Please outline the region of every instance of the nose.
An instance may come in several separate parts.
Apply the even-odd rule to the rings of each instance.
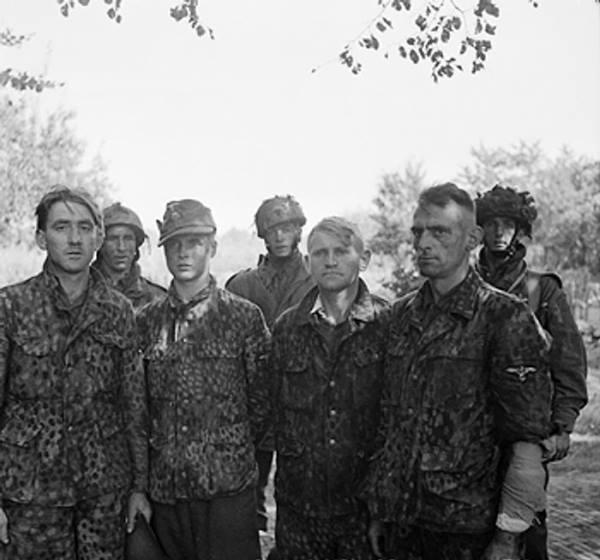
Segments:
[[[117,250],[121,252],[125,250],[126,246],[125,241],[122,239],[118,239],[117,244]]]
[[[332,252],[328,252],[325,261],[325,265],[328,267],[333,267],[337,265],[337,260],[335,254]]]
[[[426,231],[425,231],[417,237],[414,238],[414,246],[417,251],[421,252],[427,249],[431,248],[431,244],[432,236]]]
[[[71,244],[77,244],[81,242],[81,232],[80,232],[78,227],[73,227],[69,229],[69,233],[68,242]]]

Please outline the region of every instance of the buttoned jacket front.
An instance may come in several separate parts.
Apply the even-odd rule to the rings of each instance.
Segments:
[[[236,494],[255,484],[256,474],[254,448],[257,438],[262,438],[269,423],[269,409],[266,361],[269,344],[269,334],[260,310],[254,304],[217,287],[212,278],[210,286],[199,296],[186,305],[180,301],[172,285],[165,297],[148,305],[139,312],[138,321],[148,383],[150,419],[150,495],[154,500],[164,503],[173,503],[178,500],[203,499]]]
[[[306,515],[324,517],[356,513],[359,507],[358,492],[365,475],[369,458],[375,447],[375,438],[380,417],[380,394],[382,383],[383,354],[389,310],[387,303],[379,297],[370,294],[365,284],[361,281],[358,295],[345,322],[337,327],[342,329],[336,349],[332,353],[319,330],[317,315],[311,312],[318,293],[317,287],[310,291],[300,304],[282,315],[274,327],[271,366],[273,378],[273,399],[275,410],[275,433],[277,457],[275,488],[277,503],[286,505]]]
[[[0,290],[0,497],[17,502],[56,506],[70,505],[78,501],[129,487],[145,491],[147,471],[146,392],[141,361],[138,353],[132,305],[120,294],[109,288],[100,275],[92,271],[85,300],[69,328],[56,303],[61,290],[57,279],[46,264],[42,273],[22,283]]]
[[[407,526],[415,523],[439,531],[476,533],[493,530],[502,480],[499,465],[502,447],[517,441],[540,441],[550,433],[550,381],[547,362],[548,340],[525,303],[486,284],[474,270],[470,270],[466,279],[436,306],[429,284],[399,300],[394,306],[386,349],[382,434],[384,445],[374,460],[370,477],[370,508],[374,516]]]

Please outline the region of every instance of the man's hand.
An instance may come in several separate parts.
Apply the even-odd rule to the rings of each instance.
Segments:
[[[144,516],[147,522],[150,522],[152,512],[150,504],[144,493],[140,492],[133,492],[130,496],[129,500],[127,517],[126,528],[128,534],[133,532],[137,515],[140,514]]]
[[[4,511],[0,506],[0,542],[3,544],[8,544],[9,541],[8,536],[8,520]]]
[[[521,557],[519,551],[520,533],[512,533],[498,529],[497,528],[492,540],[486,549],[482,558],[482,560],[520,560]]]
[[[545,440],[542,441],[542,446],[544,450],[543,455],[544,461],[548,462],[561,460],[567,456],[570,446],[570,434],[567,432],[563,432],[554,434]]]
[[[376,557],[380,558],[383,556],[382,543],[384,536],[384,526],[382,522],[377,520],[373,520],[375,521],[371,521],[368,531],[368,536],[371,547]]]

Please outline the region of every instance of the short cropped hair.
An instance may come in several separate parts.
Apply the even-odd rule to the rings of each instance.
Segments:
[[[460,188],[454,183],[448,182],[427,188],[420,193],[418,200],[418,206],[424,206],[433,205],[445,208],[450,202],[454,202],[459,206],[469,211],[470,213],[475,214],[475,204],[468,192]]]
[[[36,227],[38,231],[45,231],[49,212],[52,206],[58,202],[69,203],[77,203],[86,207],[90,212],[97,227],[102,231],[103,229],[103,221],[101,212],[89,193],[83,189],[77,188],[72,189],[61,185],[55,185],[44,195],[36,208],[35,213],[37,222]]]
[[[358,253],[362,253],[365,247],[364,240],[361,232],[357,225],[344,218],[336,216],[324,218],[315,225],[310,232],[307,239],[307,246],[310,252],[311,241],[315,233],[320,232],[324,232],[337,238],[346,246],[353,245]]]

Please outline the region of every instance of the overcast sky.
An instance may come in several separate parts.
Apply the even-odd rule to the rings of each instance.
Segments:
[[[261,200],[277,193],[294,193],[313,222],[326,215],[369,208],[382,173],[402,169],[408,161],[422,161],[431,181],[452,179],[469,159],[469,148],[475,145],[508,146],[520,140],[539,140],[550,154],[566,144],[579,153],[600,158],[600,5],[592,0],[540,0],[537,10],[526,0],[499,0],[502,12],[487,69],[477,75],[465,74],[434,84],[424,63],[416,66],[399,58],[366,58],[364,71],[356,77],[334,60],[341,47],[356,35],[377,10],[376,0],[255,0],[204,0],[200,4],[216,34],[216,40],[198,39],[184,23],[175,23],[167,14],[175,0],[123,0],[123,22],[118,26],[104,15],[105,3],[95,0],[86,8],[78,7],[68,19],[61,16],[55,0],[0,0],[0,27],[11,26],[17,33],[36,34],[23,49],[0,49],[0,67],[17,64],[66,83],[63,88],[32,97],[42,112],[58,105],[77,111],[77,133],[105,159],[121,200],[138,211],[149,230],[169,199],[195,197],[212,207],[221,231],[233,226],[250,229],[254,212]]]

